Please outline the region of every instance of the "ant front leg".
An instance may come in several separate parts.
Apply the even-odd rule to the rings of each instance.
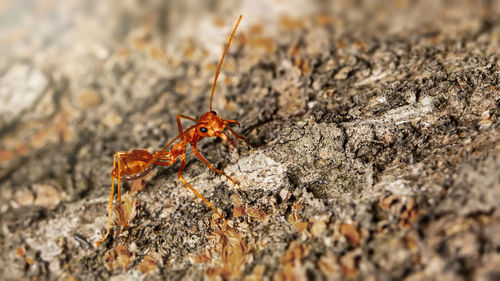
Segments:
[[[217,169],[211,164],[202,156],[198,150],[196,143],[195,145],[192,145],[192,147],[193,151],[198,158],[206,165],[212,170],[217,173],[222,175],[229,179],[233,184],[238,185],[238,182],[237,182],[232,178],[226,174],[221,170]]]
[[[220,132],[217,136],[227,143],[227,147],[229,152],[231,151],[231,145],[235,146],[236,148],[237,143],[232,139],[228,137],[226,133],[222,132]]]
[[[244,141],[249,147],[253,147],[248,141],[248,140],[234,131],[230,126],[225,126],[235,137],[239,139]],[[233,124],[237,124],[239,127],[239,122],[234,120],[225,120],[226,123]]]

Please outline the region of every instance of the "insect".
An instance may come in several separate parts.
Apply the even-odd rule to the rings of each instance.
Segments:
[[[228,50],[235,33],[242,18],[242,15],[240,15],[232,31],[218,66],[211,91],[210,100],[209,111],[200,116],[198,119],[180,114],[176,116],[176,120],[179,134],[161,149],[153,153],[151,153],[144,149],[134,149],[130,151],[115,152],[113,159],[113,168],[110,174],[112,179],[109,203],[109,208],[107,230],[104,235],[96,244],[97,247],[106,239],[110,232],[112,210],[113,208],[114,186],[116,179],[117,185],[117,199],[120,210],[121,208],[121,198],[120,181],[130,181],[142,178],[148,174],[155,165],[162,166],[169,166],[174,164],[178,158],[181,162],[178,172],[178,177],[194,194],[205,202],[221,219],[225,221],[223,217],[212,204],[183,178],[182,173],[186,165],[186,154],[187,144],[191,145],[194,154],[206,165],[213,171],[224,176],[230,180],[233,184],[237,184],[235,180],[208,162],[200,153],[197,146],[198,142],[207,137],[218,137],[227,143],[228,148],[237,143],[223,131],[226,129],[231,132],[238,140],[243,140],[248,146],[252,145],[242,136],[235,132],[229,125],[239,125],[239,122],[235,120],[226,120],[218,116],[216,112],[212,110],[212,103],[217,81],[224,58]],[[186,119],[197,123],[183,130],[181,119]],[[125,229],[128,226],[125,220],[121,217],[120,222]],[[176,144],[172,144],[177,140],[180,140]]]

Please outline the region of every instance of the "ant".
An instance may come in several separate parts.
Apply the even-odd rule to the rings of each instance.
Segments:
[[[235,180],[208,162],[200,153],[197,146],[198,142],[204,138],[211,137],[218,137],[227,143],[229,149],[237,143],[223,131],[227,128],[236,138],[244,141],[247,145],[251,147],[251,145],[245,138],[238,134],[228,125],[234,124],[239,126],[239,122],[235,120],[226,120],[218,116],[216,112],[212,110],[212,101],[217,81],[224,58],[228,50],[235,33],[242,18],[242,15],[240,15],[232,31],[218,66],[211,91],[210,102],[210,110],[197,119],[184,115],[178,114],[176,118],[179,134],[161,149],[151,154],[151,153],[144,149],[136,149],[126,152],[115,152],[113,159],[113,168],[110,174],[112,178],[110,197],[107,230],[105,234],[95,245],[98,246],[105,241],[110,232],[112,210],[113,208],[114,184],[116,178],[117,184],[117,196],[119,208],[121,209],[121,198],[120,181],[131,181],[145,177],[152,169],[154,165],[165,166],[173,165],[179,158],[181,162],[178,173],[178,177],[195,195],[201,199],[225,222],[227,222],[212,204],[183,178],[182,173],[186,165],[185,155],[187,144],[190,144],[195,155],[206,165],[213,171],[224,176],[234,184],[238,184]],[[181,123],[181,118],[196,122],[196,124],[188,127],[184,130]],[[128,226],[124,218],[120,218],[123,229]],[[178,139],[180,139],[178,143],[174,144],[169,151],[165,151]]]

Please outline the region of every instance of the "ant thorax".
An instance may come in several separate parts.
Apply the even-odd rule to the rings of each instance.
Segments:
[[[173,157],[176,157],[181,154],[184,154],[186,150],[186,146],[182,141],[173,145],[170,151],[171,152]]]

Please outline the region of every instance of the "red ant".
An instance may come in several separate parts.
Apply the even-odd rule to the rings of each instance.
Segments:
[[[96,244],[97,247],[106,239],[110,232],[112,210],[113,206],[114,186],[115,178],[117,181],[117,196],[119,207],[121,211],[121,198],[120,181],[130,181],[142,178],[148,174],[152,169],[154,165],[167,166],[173,165],[179,157],[181,161],[178,173],[178,177],[195,195],[201,199],[224,221],[223,217],[211,203],[196,190],[183,178],[182,173],[186,165],[185,155],[187,143],[190,144],[195,155],[206,165],[213,171],[222,175],[229,179],[234,184],[238,183],[222,171],[216,168],[205,159],[200,153],[197,146],[198,142],[204,138],[209,137],[218,137],[227,143],[228,146],[237,144],[234,140],[229,138],[223,129],[227,128],[235,137],[244,141],[251,147],[250,143],[246,139],[235,132],[228,124],[235,124],[239,126],[239,122],[235,120],[225,120],[218,116],[216,112],[212,110],[212,101],[217,81],[224,58],[228,50],[235,33],[243,15],[240,15],[232,31],[216,72],[210,98],[210,111],[205,113],[198,119],[183,115],[177,115],[176,118],[179,134],[161,149],[152,154],[144,149],[136,149],[126,152],[118,152],[114,154],[113,163],[113,168],[111,172],[112,179],[109,206],[107,230],[105,234]],[[188,119],[197,123],[189,127],[184,130],[181,123],[181,118]],[[121,217],[120,222],[125,229],[128,226],[125,220]],[[178,139],[180,139],[179,143],[174,144],[169,151],[165,151],[169,147]]]

